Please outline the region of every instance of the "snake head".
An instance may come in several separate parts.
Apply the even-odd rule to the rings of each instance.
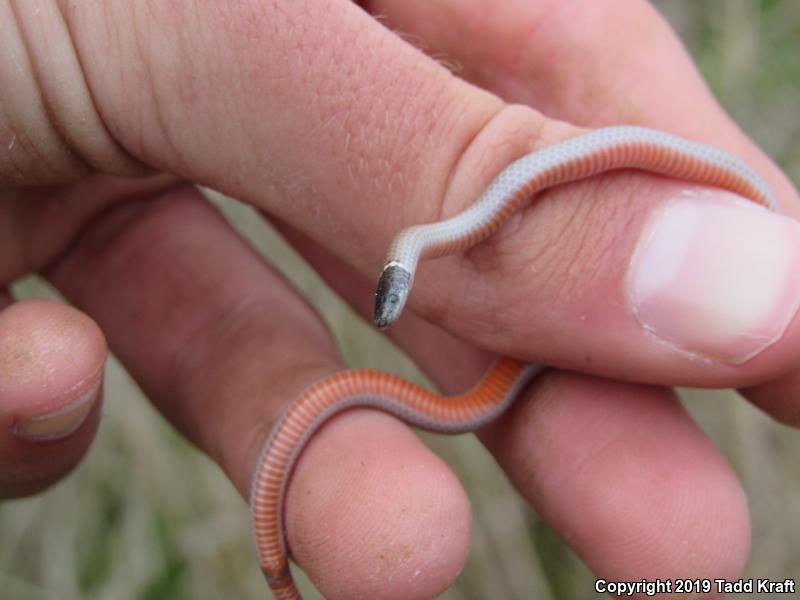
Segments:
[[[382,271],[377,288],[374,312],[374,323],[380,329],[386,328],[395,322],[400,316],[406,303],[411,288],[411,274],[407,269],[397,264],[388,264]]]

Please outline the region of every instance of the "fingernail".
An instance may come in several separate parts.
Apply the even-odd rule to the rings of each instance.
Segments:
[[[631,308],[643,326],[657,338],[691,353],[734,364],[745,362],[781,338],[800,305],[800,225],[790,218],[778,215],[731,193],[708,190],[684,192],[655,213],[644,229],[633,256],[628,274],[628,291]]]
[[[84,423],[96,401],[98,397],[102,380],[98,380],[92,387],[78,397],[57,409],[43,414],[32,416],[17,420],[12,427],[12,431],[16,436],[29,441],[55,441],[66,437],[73,433]]]

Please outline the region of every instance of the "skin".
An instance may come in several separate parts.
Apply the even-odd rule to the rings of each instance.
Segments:
[[[79,430],[57,442],[32,443],[11,435],[16,419],[58,408],[102,373],[107,341],[163,414],[222,467],[238,490],[246,496],[260,444],[286,405],[307,385],[344,365],[320,319],[283,279],[250,249],[188,182],[212,186],[261,209],[346,299],[367,316],[387,243],[402,226],[456,213],[510,160],[585,128],[622,122],[664,129],[710,142],[744,158],[769,180],[787,213],[798,215],[798,196],[784,176],[718,107],[673,33],[647,2],[619,0],[611,12],[598,3],[387,0],[363,6],[384,16],[382,24],[346,0],[232,2],[68,1],[0,3],[0,31],[11,47],[0,63],[0,88],[18,91],[0,100],[0,140],[11,140],[0,155],[0,286],[27,272],[41,271],[77,308],[42,301],[18,303],[0,313],[0,366],[25,355],[47,367],[49,386],[19,367],[0,370],[0,495],[25,495],[54,483],[82,458],[98,424],[99,402]],[[617,173],[550,191],[485,243],[465,254],[424,265],[408,313],[390,334],[447,393],[465,388],[497,352],[562,367],[541,378],[502,421],[480,435],[522,494],[554,526],[599,577],[738,577],[748,556],[750,534],[746,500],[732,469],[664,386],[684,384],[738,388],[776,418],[796,425],[800,326],[793,322],[781,340],[745,365],[698,362],[648,337],[616,298],[636,239],[650,213],[687,185],[643,174]],[[327,598],[430,598],[457,577],[469,545],[469,502],[455,477],[403,424],[375,411],[352,411],[325,425],[306,450],[287,494],[287,533],[292,553]],[[395,28],[423,41],[426,52],[461,64],[459,78],[393,33]],[[577,318],[588,311],[598,317],[588,327]]]

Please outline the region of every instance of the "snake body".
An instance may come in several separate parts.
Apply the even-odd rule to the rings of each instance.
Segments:
[[[546,188],[619,169],[635,169],[728,190],[773,210],[779,210],[776,197],[766,182],[749,166],[723,150],[655,130],[631,126],[618,126],[594,130],[524,156],[504,169],[469,208],[450,218],[434,223],[413,226],[399,232],[392,244],[379,280],[373,320],[380,329],[391,325],[403,313],[419,260],[461,252],[487,238],[532,196]],[[470,392],[460,396],[448,397],[433,393],[394,375],[372,370],[359,369],[339,372],[315,384],[297,399],[275,426],[264,445],[254,478],[250,502],[254,536],[261,568],[277,599],[301,599],[290,574],[283,519],[283,504],[291,472],[310,437],[327,419],[348,408],[369,407],[386,411],[409,424],[435,432],[456,433],[477,430],[502,414],[528,382],[545,367],[501,357]]]

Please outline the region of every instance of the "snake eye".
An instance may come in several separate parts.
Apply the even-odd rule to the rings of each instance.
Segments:
[[[395,305],[399,302],[399,297],[397,294],[393,293],[391,294],[390,294],[388,299],[390,304]]]

